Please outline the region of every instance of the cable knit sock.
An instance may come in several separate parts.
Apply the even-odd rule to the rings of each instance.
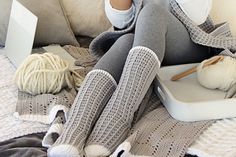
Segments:
[[[55,143],[48,151],[48,156],[53,157],[79,157],[84,156],[83,149],[87,136],[90,132],[92,127],[106,104],[115,90],[117,85],[114,79],[108,72],[101,70],[96,69],[89,72],[85,78],[82,84],[75,100],[73,104],[69,113],[69,116],[66,122],[64,130]]]
[[[134,113],[138,108],[146,93],[148,89],[155,77],[158,69],[160,65],[159,61],[156,55],[153,51],[149,49],[144,47],[139,46],[131,49],[127,58],[123,71],[122,75],[116,90],[109,101],[97,122],[91,134],[90,135],[85,148],[85,152],[88,157],[99,157],[106,156],[110,155],[113,150],[125,139],[129,130],[133,119]]]

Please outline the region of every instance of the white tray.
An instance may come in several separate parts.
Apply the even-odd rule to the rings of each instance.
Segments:
[[[224,99],[226,93],[222,91],[218,90],[211,90],[203,87],[198,83],[196,73],[194,73],[177,81],[171,81],[170,78],[174,75],[179,73],[198,64],[183,64],[185,65],[170,66],[162,67],[159,71],[157,77],[155,80],[155,91],[160,98],[162,102],[172,117],[178,120],[183,121],[196,121],[214,119],[228,118],[232,117],[236,117],[236,98]]]

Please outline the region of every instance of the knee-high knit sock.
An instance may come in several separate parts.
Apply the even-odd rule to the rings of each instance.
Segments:
[[[108,156],[126,137],[131,125],[133,119],[134,113],[138,108],[142,100],[148,89],[155,77],[158,69],[160,65],[159,61],[155,53],[151,50],[145,47],[138,46],[131,49],[127,58],[123,71],[121,78],[117,87],[111,98],[106,106],[103,111],[87,141],[85,149],[85,152],[88,157],[95,157]]]
[[[99,116],[104,107],[107,103],[116,88],[117,84],[113,77],[106,71],[102,70],[95,69],[88,73],[83,82],[72,106],[67,121],[66,121],[64,130],[55,143],[48,151],[48,156],[53,157],[79,157],[84,155],[83,148],[87,137],[90,132],[92,127]]]

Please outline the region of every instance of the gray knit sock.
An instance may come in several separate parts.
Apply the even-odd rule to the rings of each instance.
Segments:
[[[122,75],[116,90],[109,101],[97,122],[91,134],[90,135],[85,148],[85,152],[88,157],[97,157],[108,156],[126,137],[131,125],[134,116],[134,112],[138,109],[139,105],[143,99],[148,89],[155,77],[158,69],[160,65],[157,57],[155,53],[151,50],[147,48],[139,46],[131,49],[127,58],[123,71]]]
[[[84,156],[83,149],[87,136],[90,132],[92,127],[106,104],[115,90],[117,85],[114,79],[108,72],[101,70],[96,69],[89,72],[85,78],[82,84],[72,107],[69,113],[69,116],[65,125],[65,127],[62,133],[55,143],[48,151],[48,155],[54,157],[74,157]]]

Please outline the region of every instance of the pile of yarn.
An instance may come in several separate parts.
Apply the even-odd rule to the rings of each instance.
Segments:
[[[202,66],[209,60],[205,60],[198,65],[197,70],[197,77],[200,84],[205,87],[211,89],[219,89],[224,91],[228,91],[236,82],[236,59],[229,56],[225,56],[223,60],[218,62],[215,64],[204,67]]]
[[[67,87],[72,88],[76,85],[81,84],[82,80],[82,78],[80,77],[74,72],[69,69],[69,63],[62,59],[58,56],[51,53],[45,53],[41,54],[33,54],[27,57],[17,70],[14,79],[19,90],[22,91],[29,93],[33,95],[49,93],[53,93],[54,94],[60,92],[62,88],[63,88]]]

